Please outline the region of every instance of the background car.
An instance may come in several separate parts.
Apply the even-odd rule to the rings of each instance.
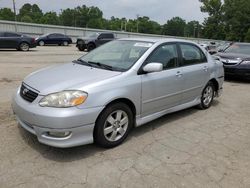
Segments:
[[[72,39],[68,36],[60,33],[53,33],[49,34],[46,34],[41,36],[37,38],[36,37],[36,41],[39,46],[50,45],[62,45],[67,46],[72,43]]]
[[[9,32],[0,32],[0,48],[12,48],[23,51],[27,51],[31,48],[35,48],[36,47],[36,43],[35,38],[30,37],[22,34],[21,33]]]
[[[115,39],[115,37],[113,33],[95,33],[87,37],[81,37],[77,38],[77,41],[76,46],[80,51],[84,51],[85,50],[90,51],[101,45],[102,45]]]
[[[250,79],[250,43],[233,43],[222,52],[217,53],[216,56],[224,65],[225,75],[228,76],[234,76],[242,78]]]

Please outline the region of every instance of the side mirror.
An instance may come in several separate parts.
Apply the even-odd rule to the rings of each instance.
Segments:
[[[148,64],[143,67],[143,71],[147,73],[158,72],[162,71],[163,69],[163,65],[160,63],[150,63]]]
[[[99,35],[97,39],[100,40],[104,38],[100,35],[100,37]]]

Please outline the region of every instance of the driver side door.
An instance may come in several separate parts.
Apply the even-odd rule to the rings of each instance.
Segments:
[[[182,97],[182,85],[183,81],[182,74],[182,69],[179,65],[179,57],[176,43],[166,43],[155,49],[145,62],[144,66],[149,63],[163,63],[163,71],[159,72],[150,73],[146,73],[141,75],[142,83],[142,90],[141,105],[142,107],[141,116],[144,117],[154,113],[162,111],[178,105],[180,104]]]

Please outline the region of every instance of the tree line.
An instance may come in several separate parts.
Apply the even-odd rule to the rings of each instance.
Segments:
[[[44,13],[37,4],[33,4],[25,3],[19,10],[17,17],[16,16],[17,21],[23,22],[43,24],[47,24],[68,26],[88,28],[92,28],[101,29],[122,31],[164,35],[180,36],[193,37],[200,37],[201,31],[201,26],[198,21],[187,22],[183,19],[179,17],[175,17],[168,21],[162,25],[152,20],[146,16],[137,16],[135,19],[119,18],[113,16],[109,19],[105,19],[103,16],[103,12],[97,7],[92,6],[88,7],[85,5],[74,8],[68,8],[58,13],[52,11]],[[15,21],[15,15],[13,11],[9,8],[2,8],[0,11],[0,20],[4,20]]]
[[[69,26],[76,27],[101,29],[122,31],[164,35],[188,37],[198,37],[221,40],[238,41],[245,41],[250,42],[250,0],[198,0],[202,3],[201,11],[209,14],[202,24],[195,20],[188,22],[178,16],[166,21],[166,23],[162,25],[146,16],[137,16],[135,19],[119,18],[113,16],[109,19],[105,19],[102,12],[99,8],[94,6],[88,7],[84,5],[73,8],[67,8],[58,13],[52,11],[48,12],[43,12],[37,4],[31,4],[27,3],[22,6],[16,16],[17,21],[23,22],[45,24]],[[0,8],[0,19],[14,21],[15,19],[15,14],[10,8]]]

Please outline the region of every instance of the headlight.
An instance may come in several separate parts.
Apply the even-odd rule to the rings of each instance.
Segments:
[[[40,106],[45,107],[50,107],[63,108],[76,106],[81,104],[84,103],[87,98],[87,93],[86,93],[82,91],[74,90],[76,91],[64,91],[56,93],[50,94],[41,99],[41,100],[39,103]]]
[[[240,64],[245,65],[250,65],[250,61],[244,61]]]

